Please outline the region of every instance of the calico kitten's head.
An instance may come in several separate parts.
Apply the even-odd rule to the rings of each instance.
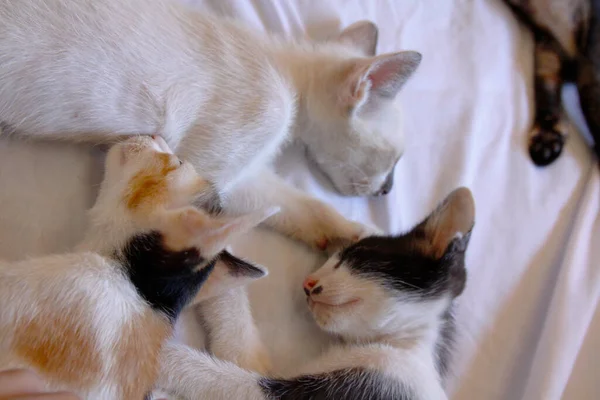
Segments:
[[[452,192],[433,213],[408,233],[398,236],[372,236],[363,239],[331,258],[326,264],[305,280],[304,289],[308,296],[308,303],[316,321],[323,329],[351,339],[367,339],[413,329],[418,329],[440,318],[448,308],[452,299],[461,294],[466,283],[465,254],[474,220],[474,202],[469,189],[462,188]]]
[[[105,174],[96,203],[91,211],[91,222],[85,243],[87,247],[106,252],[127,248],[133,238],[145,236],[150,237],[159,237],[163,250],[175,254],[192,248],[204,260],[208,261],[220,254],[233,237],[246,232],[277,211],[277,209],[264,210],[238,217],[216,217],[189,205],[200,196],[212,193],[212,186],[195,172],[192,166],[176,157],[163,139],[159,137],[139,136],[114,145],[108,153],[105,164]],[[229,276],[244,269],[245,265],[226,262],[225,275]],[[258,268],[245,275],[255,277],[265,273],[262,269]],[[223,261],[230,260],[224,255]]]
[[[377,41],[377,28],[372,22],[360,21],[348,27],[322,49],[331,57],[321,63],[320,72],[314,76],[315,83],[309,89],[305,99],[305,104],[309,125],[302,134],[309,156],[330,179],[337,190],[344,195],[374,195],[387,194],[392,188],[394,167],[404,151],[401,113],[394,101],[400,90],[417,68],[421,60],[421,55],[413,50],[375,56]]]

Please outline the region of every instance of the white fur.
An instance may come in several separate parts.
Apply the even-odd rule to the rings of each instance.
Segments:
[[[269,221],[274,228],[314,246],[323,247],[333,238],[350,239],[360,234],[362,227],[346,220],[329,207],[314,207],[318,202],[287,188],[278,179],[269,179],[269,185],[260,183],[273,157],[286,142],[296,139],[304,143],[310,155],[342,193],[363,195],[377,192],[403,150],[400,114],[391,100],[419,62],[415,53],[404,52],[365,59],[368,48],[374,48],[375,26],[356,24],[335,42],[319,44],[286,42],[264,36],[235,23],[196,13],[171,0],[108,0],[54,1],[34,0],[25,2],[3,2],[0,6],[0,121],[20,135],[76,140],[105,140],[116,135],[160,134],[231,202],[225,204],[232,211],[240,212],[254,205],[266,206],[274,203],[285,206],[280,216]],[[246,186],[243,196],[237,193],[238,185],[250,179],[255,183]],[[323,212],[330,225],[322,224]],[[303,224],[309,228],[291,228]]]

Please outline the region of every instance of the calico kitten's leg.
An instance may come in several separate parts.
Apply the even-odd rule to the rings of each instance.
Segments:
[[[568,125],[565,120],[565,115],[561,102],[561,91],[563,82],[562,73],[563,57],[561,57],[561,50],[559,44],[548,34],[540,30],[535,30],[535,54],[534,58],[535,70],[534,84],[535,90],[535,107],[534,126],[531,133],[529,148],[530,155],[534,163],[539,166],[546,166],[558,158],[562,151],[565,142]]]
[[[208,348],[213,355],[222,360],[229,361],[243,368],[260,373],[262,375],[268,374],[271,369],[270,356],[262,341],[251,312],[248,296],[245,288],[235,288],[213,298],[201,302],[196,309],[206,331],[208,342]]]
[[[333,250],[340,244],[356,240],[364,233],[366,228],[361,224],[348,220],[340,214],[332,207],[290,186],[273,172],[265,169],[239,187],[224,200],[225,208],[237,213],[243,213],[255,209],[273,205],[280,206],[282,211],[265,221],[266,225],[281,233],[301,241],[314,248],[321,250]]]
[[[205,353],[197,351],[186,346],[172,343],[168,343],[162,351],[159,378],[157,384],[158,389],[173,395],[179,399],[192,400],[265,400],[266,397],[258,384],[259,376],[230,363],[218,360]]]

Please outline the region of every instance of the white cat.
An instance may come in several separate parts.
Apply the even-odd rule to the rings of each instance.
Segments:
[[[433,213],[408,233],[397,236],[369,236],[346,248],[305,280],[304,285],[308,306],[317,324],[324,330],[338,337],[340,341],[322,355],[283,378],[260,377],[230,364],[212,360],[209,356],[181,346],[171,345],[168,350],[170,360],[164,363],[159,385],[176,389],[170,393],[185,399],[294,400],[324,399],[367,400],[442,400],[447,398],[443,388],[443,377],[447,373],[454,327],[451,311],[453,299],[462,293],[466,282],[465,255],[474,222],[475,211],[473,197],[468,189],[462,188],[452,192]]]
[[[364,228],[341,217],[335,210],[286,185],[270,170],[269,163],[285,143],[295,139],[306,145],[307,152],[340,192],[350,195],[384,194],[392,187],[394,166],[404,150],[400,113],[393,100],[422,58],[417,52],[401,52],[374,56],[377,36],[376,26],[367,22],[355,23],[329,43],[290,42],[264,36],[236,23],[199,14],[172,0],[32,0],[0,2],[0,123],[6,130],[29,136],[75,140],[106,140],[117,135],[156,134],[163,136],[182,158],[190,161],[200,173],[213,183],[226,209],[239,213],[277,203],[283,210],[266,222],[275,229],[320,249],[337,239],[355,239]]]
[[[105,177],[96,203],[90,213],[91,224],[75,252],[34,258],[16,262],[0,262],[0,365],[1,369],[30,368],[39,373],[52,389],[73,391],[85,399],[119,400],[144,399],[154,388],[160,368],[161,353],[171,336],[175,320],[183,308],[191,301],[199,302],[264,275],[265,271],[231,255],[223,249],[230,239],[252,228],[277,210],[269,210],[236,218],[212,217],[189,205],[195,195],[205,189],[208,182],[198,176],[190,164],[182,162],[172,154],[161,138],[140,137],[131,139],[113,147],[107,157]],[[165,362],[170,361],[166,352]]]

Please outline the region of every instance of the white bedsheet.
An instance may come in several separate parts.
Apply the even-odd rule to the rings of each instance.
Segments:
[[[279,167],[290,182],[333,204],[348,217],[371,223],[391,232],[403,231],[426,215],[446,194],[459,185],[471,187],[477,203],[477,221],[467,257],[468,283],[458,309],[459,334],[449,392],[453,399],[545,399],[594,399],[600,392],[600,307],[600,178],[595,161],[580,134],[573,132],[561,158],[547,169],[534,168],[526,152],[526,131],[532,120],[531,40],[499,0],[328,0],[205,0],[186,0],[269,30],[291,35],[307,33],[316,38],[360,19],[372,19],[380,28],[378,52],[409,48],[423,53],[423,64],[401,94],[406,116],[406,153],[397,166],[394,190],[388,197],[375,199],[345,198],[335,195],[305,162],[300,151],[294,148],[284,154]],[[0,140],[0,257],[11,258],[66,249],[76,241],[83,225],[82,213],[93,201],[93,190],[81,190],[99,181],[99,166],[92,153],[76,146],[11,142]],[[317,257],[301,247],[269,232],[258,232],[237,247],[243,254],[266,265],[271,271],[270,278],[289,282],[272,290],[287,298],[271,309],[264,305],[257,317],[270,345],[284,347],[288,341],[320,334],[308,325],[297,322],[304,313],[300,283],[305,272],[319,262]],[[286,326],[269,325],[270,315],[287,308],[291,310]],[[276,362],[294,362],[317,351],[278,355]],[[30,234],[31,242],[16,244],[6,232],[17,230]],[[265,288],[266,280],[252,288],[253,296]]]

